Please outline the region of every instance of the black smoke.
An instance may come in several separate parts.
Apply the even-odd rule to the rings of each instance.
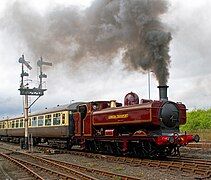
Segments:
[[[166,13],[169,4],[164,0],[95,0],[89,8],[82,10],[74,6],[50,8],[45,14],[40,14],[32,9],[26,3],[17,1],[9,6],[6,10],[4,18],[1,21],[4,27],[10,32],[18,36],[26,45],[29,51],[36,56],[43,56],[56,62],[68,62],[71,67],[76,67],[83,62],[99,59],[110,62],[116,56],[119,51],[123,52],[123,57],[122,61],[127,69],[131,71],[138,71],[142,72],[150,70],[154,72],[158,80],[160,85],[166,85],[169,75],[168,67],[170,63],[169,50],[169,43],[171,39],[171,34],[167,31],[165,26],[161,21],[161,16]]]

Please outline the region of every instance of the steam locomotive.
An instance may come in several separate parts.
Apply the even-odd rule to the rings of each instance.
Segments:
[[[107,153],[118,155],[132,155],[140,157],[158,157],[179,155],[179,148],[186,145],[191,142],[199,142],[199,135],[190,135],[180,133],[179,126],[186,123],[186,108],[184,104],[180,103],[176,103],[168,100],[167,93],[168,86],[158,86],[160,96],[160,100],[150,100],[142,99],[139,102],[139,97],[133,92],[126,94],[124,101],[124,106],[114,100],[110,101],[79,102],[31,113],[28,120],[29,124],[29,134],[31,135],[34,145],[43,142],[50,144],[49,146],[60,148],[66,148],[70,149],[75,145],[79,145],[81,149],[92,152]],[[0,139],[3,141],[19,142],[24,136],[24,116],[16,116],[18,117],[0,120]]]

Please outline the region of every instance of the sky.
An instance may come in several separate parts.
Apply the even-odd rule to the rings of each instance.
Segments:
[[[170,49],[169,53],[171,61],[169,71],[170,75],[168,81],[168,99],[177,102],[183,102],[189,110],[201,108],[211,108],[211,98],[211,59],[211,37],[210,33],[211,25],[211,1],[207,0],[183,0],[169,0],[169,7],[167,12],[161,17],[163,22],[168,28],[172,35],[172,39],[170,43]],[[69,68],[67,68],[68,64],[64,63],[53,64],[52,68],[47,66],[44,70],[48,77],[44,85],[47,89],[44,96],[39,99],[32,108],[32,111],[38,109],[80,101],[107,100],[111,100],[115,99],[120,102],[124,102],[124,96],[131,91],[137,93],[141,99],[146,99],[149,97],[148,88],[148,72],[142,73],[134,71],[126,71],[124,65],[121,60],[121,52],[109,62],[108,66],[106,62],[99,61],[91,62],[87,62],[73,71]],[[38,70],[35,63],[41,55],[39,54],[35,57],[29,52],[21,38],[17,34],[17,29],[7,30],[1,20],[0,29],[0,117],[5,117],[17,114],[21,114],[23,110],[23,98],[19,93],[21,66],[18,62],[19,57],[24,53],[26,60],[31,62],[33,68],[30,72],[30,86],[34,87],[38,85],[37,80]],[[16,2],[25,3],[42,17],[51,9],[58,6],[63,7],[74,6],[81,9],[85,9],[91,5],[94,0],[83,0],[79,1],[69,0],[27,0],[16,0],[18,1],[0,0],[0,18],[4,18],[7,14],[7,7]],[[150,72],[150,95],[151,99],[159,99],[158,83],[153,72]],[[43,57],[45,61],[54,62],[52,59],[46,59]],[[30,104],[36,98],[30,97]]]

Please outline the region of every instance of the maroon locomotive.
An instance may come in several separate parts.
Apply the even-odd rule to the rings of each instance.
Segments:
[[[134,93],[128,93],[125,98],[125,103],[123,107],[122,104],[115,101],[98,101],[82,103],[74,103],[69,105],[55,107],[57,108],[47,109],[30,114],[29,119],[29,132],[32,136],[35,143],[46,142],[51,146],[70,148],[74,145],[80,145],[82,149],[93,152],[110,153],[120,155],[124,154],[129,155],[133,155],[141,157],[156,157],[172,155],[179,155],[179,148],[186,145],[191,142],[199,142],[199,135],[190,135],[180,133],[179,126],[186,123],[186,108],[184,104],[180,103],[176,103],[168,100],[167,95],[167,86],[158,86],[160,95],[160,100],[148,100],[142,99],[140,102],[138,96]],[[0,140],[18,142],[24,136],[24,120],[22,116],[12,118],[0,121]]]
[[[143,99],[139,102],[138,96],[132,92],[126,95],[125,100],[125,106],[121,106],[121,104],[114,101],[106,102],[93,102],[79,105],[78,112],[74,113],[75,131],[74,141],[79,141],[81,145],[83,145],[86,150],[97,152],[105,152],[115,154],[129,154],[143,157],[144,156],[156,157],[161,156],[174,155],[179,153],[179,147],[184,146],[193,141],[197,142],[200,140],[198,135],[192,136],[194,135],[181,134],[178,126],[186,123],[186,109],[185,104],[168,101],[167,94],[167,90],[168,86],[158,86],[160,94],[160,101],[146,100]]]

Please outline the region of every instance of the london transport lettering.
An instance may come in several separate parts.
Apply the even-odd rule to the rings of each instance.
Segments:
[[[110,115],[109,114],[108,119],[115,119],[128,118],[128,114],[121,114],[119,115]]]

